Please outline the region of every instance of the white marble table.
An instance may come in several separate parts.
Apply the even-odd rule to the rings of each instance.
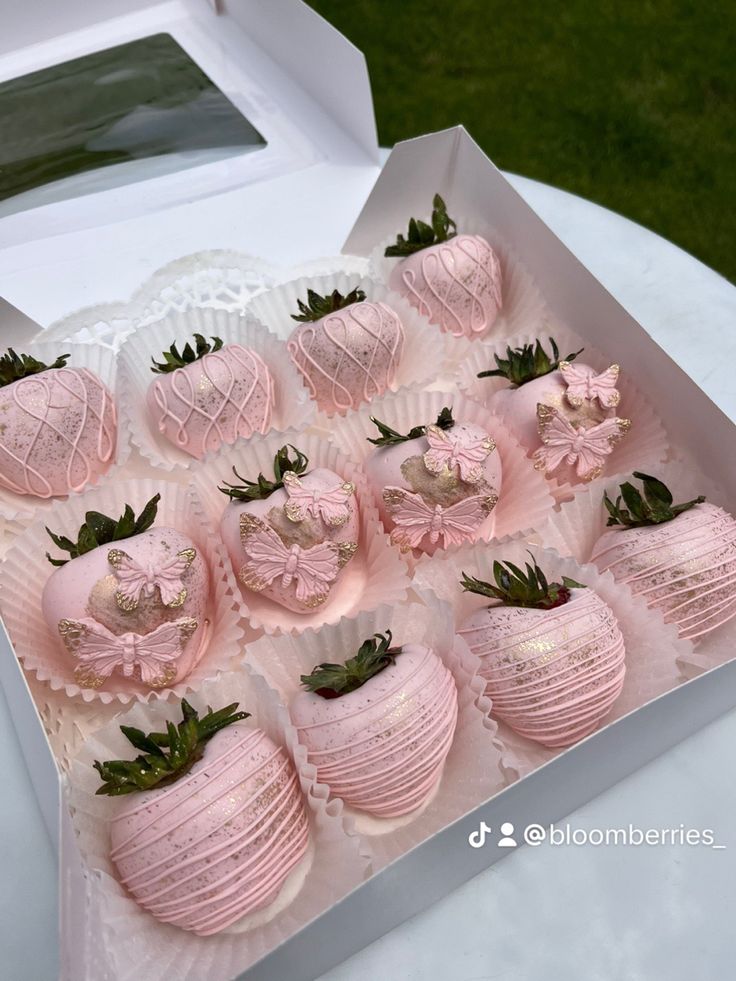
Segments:
[[[689,847],[521,848],[427,911],[404,924],[323,977],[321,981],[370,981],[379,976],[398,981],[549,981],[554,978],[577,981],[687,981],[693,978],[724,979],[732,977],[736,944],[732,924],[736,901],[736,783],[733,778],[733,747],[736,742],[735,710],[571,815],[571,826],[590,829],[634,825],[646,828],[712,828],[725,850]],[[621,217],[575,197],[526,179],[511,177],[516,187],[573,251],[726,412],[736,419],[736,396],[732,366],[736,361],[736,288],[673,245]],[[0,877],[0,977],[5,981],[51,981],[56,975],[56,887],[53,856],[0,691],[0,840],[3,846],[3,871]]]

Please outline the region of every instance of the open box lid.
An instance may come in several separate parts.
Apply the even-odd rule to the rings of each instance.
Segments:
[[[388,158],[379,177],[342,249],[344,253],[366,256],[388,236],[405,231],[410,216],[428,219],[434,192],[445,197],[449,213],[473,217],[486,224],[498,244],[514,242],[514,252],[534,279],[551,311],[567,326],[590,341],[613,361],[625,358],[625,370],[654,404],[670,406],[665,425],[675,445],[688,445],[707,475],[736,497],[736,470],[733,466],[736,436],[733,423],[661,348],[558,238],[509,183],[462,126],[398,143]],[[671,391],[682,392],[686,397],[672,400]]]
[[[43,325],[80,307],[127,297],[152,271],[185,254],[212,248],[244,251],[281,264],[299,262],[308,254],[332,253],[349,229],[349,222],[377,175],[379,158],[369,79],[363,54],[301,0],[96,0],[73,0],[51,7],[42,0],[28,0],[5,13],[0,41],[0,83],[137,40],[169,35],[266,144],[191,165],[191,159],[175,172],[160,173],[161,156],[94,170],[92,174],[49,184],[41,195],[32,191],[0,203],[0,275],[0,294]],[[128,168],[124,177],[109,177],[119,167]],[[114,71],[93,84],[116,80]]]

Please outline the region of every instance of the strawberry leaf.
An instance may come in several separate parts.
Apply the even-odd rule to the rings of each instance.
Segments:
[[[371,420],[379,431],[379,437],[375,438],[367,437],[367,441],[377,446],[386,446],[395,445],[421,437],[426,434],[427,425],[414,426],[407,434],[403,435],[371,415]],[[439,428],[446,431],[450,429],[456,424],[452,414],[452,408],[444,407],[440,412],[434,424]]]
[[[477,378],[494,377],[503,377],[510,381],[514,387],[518,387],[558,369],[560,361],[558,347],[554,338],[549,338],[553,354],[549,356],[538,338],[535,344],[529,343],[513,349],[507,345],[505,359],[494,354],[496,369],[479,372]],[[584,349],[568,354],[564,360],[573,361]]]
[[[656,478],[641,472],[634,472],[633,477],[641,481],[643,494],[631,482],[625,482],[619,486],[620,494],[614,503],[604,492],[603,503],[609,515],[607,525],[625,527],[645,527],[665,523],[672,520],[680,514],[704,502],[706,497],[701,496],[678,505],[673,505],[673,496],[665,484]]]
[[[261,472],[255,481],[247,480],[233,466],[233,472],[239,483],[235,484],[225,483],[217,489],[232,500],[245,501],[266,499],[277,490],[284,486],[283,477],[286,472],[292,472],[298,476],[305,473],[309,463],[308,458],[295,447],[289,444],[281,447],[276,454],[273,465],[274,479],[269,481]],[[293,461],[288,453],[291,448],[295,455]]]
[[[116,520],[95,511],[86,512],[85,521],[78,530],[76,542],[62,535],[58,535],[46,528],[48,534],[58,549],[69,553],[69,558],[60,559],[51,557],[47,552],[46,557],[51,564],[58,567],[73,559],[85,554],[102,545],[123,540],[143,532],[152,525],[156,517],[160,494],[156,494],[145,506],[136,520],[133,508],[126,504],[122,516]]]
[[[498,601],[501,605],[528,608],[551,609],[562,605],[570,600],[570,590],[585,586],[563,575],[562,582],[549,582],[531,553],[532,564],[525,563],[525,572],[511,562],[494,561],[493,566],[494,583],[489,583],[469,576],[463,572],[460,584],[464,590]]]
[[[384,255],[388,257],[404,257],[410,255],[434,245],[447,241],[457,234],[456,223],[448,216],[445,202],[439,194],[435,194],[433,201],[433,210],[430,225],[420,219],[410,218],[406,239],[402,234],[398,235],[395,244],[386,248]]]

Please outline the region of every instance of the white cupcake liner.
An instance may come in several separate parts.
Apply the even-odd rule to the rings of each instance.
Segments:
[[[545,522],[554,502],[545,479],[533,466],[523,450],[498,417],[475,401],[451,392],[428,391],[415,387],[382,398],[332,424],[331,438],[344,453],[361,465],[376,448],[367,439],[377,436],[377,429],[371,421],[371,415],[403,434],[423,422],[433,422],[444,406],[451,406],[456,420],[474,423],[486,429],[495,439],[502,463],[502,483],[498,503],[479,530],[478,539],[489,540],[528,531]]]
[[[649,610],[641,599],[633,597],[629,590],[618,586],[608,572],[601,574],[591,564],[580,564],[573,558],[563,558],[553,549],[540,547],[525,541],[509,541],[504,543],[489,545],[477,543],[421,564],[416,571],[415,582],[417,587],[431,590],[453,609],[455,627],[459,626],[472,612],[489,604],[484,597],[463,591],[459,584],[463,572],[485,581],[493,582],[493,561],[510,561],[522,567],[529,560],[529,549],[550,581],[565,575],[595,590],[614,612],[624,638],[626,673],[621,693],[607,716],[602,720],[597,731],[678,685],[682,680],[676,660],[687,653],[690,645],[678,639],[676,627],[665,624],[661,616]],[[505,724],[499,722],[498,738],[504,746],[503,763],[511,771],[522,777],[565,750],[544,747],[515,733]]]
[[[57,553],[46,532],[44,519],[34,523],[14,542],[0,566],[0,609],[14,649],[26,672],[34,675],[53,692],[63,692],[69,700],[64,710],[74,717],[78,703],[98,703],[92,714],[96,717],[99,706],[107,706],[107,717],[120,710],[120,706],[135,701],[149,701],[183,696],[229,668],[239,654],[243,632],[239,624],[238,591],[223,544],[212,532],[201,505],[191,490],[173,482],[149,479],[139,479],[107,484],[57,506],[51,523],[52,531],[75,539],[86,511],[95,510],[117,518],[128,502],[138,514],[145,503],[157,493],[162,494],[154,527],[174,527],[190,537],[206,560],[210,574],[209,636],[197,662],[185,679],[169,688],[144,694],[125,690],[124,681],[113,673],[107,689],[94,690],[80,687],[74,677],[74,662],[61,644],[57,633],[44,620],[41,603],[44,585],[54,570],[45,557],[47,551]]]
[[[539,531],[539,539],[543,544],[553,547],[562,554],[571,555],[581,562],[588,562],[596,541],[607,528],[608,515],[602,502],[605,493],[615,501],[620,484],[632,478],[632,471],[628,470],[613,476],[600,478],[578,492],[572,500],[563,504],[558,512],[551,514],[547,523]],[[689,679],[731,660],[736,656],[736,618],[694,641],[681,640],[678,664],[684,676]],[[733,512],[733,507],[723,490],[706,477],[691,463],[684,461],[674,461],[666,464],[643,465],[644,472],[663,480],[672,492],[676,502],[690,500],[703,493],[710,502]],[[652,616],[661,617],[659,611],[651,610]],[[622,584],[619,588],[629,591],[627,586]]]
[[[180,346],[191,340],[194,333],[220,337],[225,344],[240,343],[261,356],[273,377],[275,397],[271,428],[279,431],[302,424],[312,418],[313,407],[283,346],[270,331],[252,317],[223,309],[193,308],[183,313],[175,312],[156,323],[136,330],[122,346],[119,356],[119,383],[122,426],[144,458],[154,466],[167,470],[188,469],[196,459],[175,446],[159,432],[147,409],[146,394],[151,383],[157,377],[150,371],[152,358],[160,360],[161,353],[175,342]]]
[[[276,282],[276,271],[272,266],[252,256],[228,250],[210,250],[181,257],[156,270],[127,301],[95,305],[78,310],[52,324],[33,340],[74,341],[84,343],[98,343],[117,352],[126,338],[138,327],[157,322],[175,311],[184,312],[195,307],[210,307],[240,312],[251,297]]]
[[[310,628],[315,629],[361,611],[374,609],[384,603],[400,603],[406,596],[409,585],[406,567],[384,533],[374,500],[362,471],[323,435],[302,430],[291,430],[240,441],[204,458],[192,471],[193,484],[213,526],[217,529],[229,499],[216,488],[224,483],[233,481],[233,465],[246,479],[256,479],[259,472],[272,476],[274,455],[284,444],[293,444],[309,458],[310,468],[321,467],[333,470],[355,484],[360,520],[360,538],[358,551],[344,568],[327,601],[315,610],[304,614],[291,611],[256,592],[243,588],[239,592],[243,617],[248,621],[248,638],[261,630],[269,634],[300,632]]]
[[[372,818],[344,805],[339,798],[333,797],[333,803],[344,815],[347,829],[360,835],[375,872],[434,833],[486,801],[505,786],[505,781],[500,768],[500,747],[495,743],[496,725],[487,718],[490,703],[484,696],[484,681],[477,675],[478,663],[461,640],[455,638],[449,608],[429,593],[417,593],[418,602],[395,606],[384,605],[374,612],[360,614],[318,631],[309,630],[300,636],[263,637],[247,647],[245,661],[263,675],[287,706],[300,689],[300,676],[309,672],[322,661],[341,662],[355,653],[366,638],[390,628],[394,643],[423,643],[435,650],[453,674],[458,690],[458,720],[452,747],[447,757],[438,789],[426,805],[405,818],[395,819]],[[313,778],[317,769],[307,761],[307,748],[301,747],[301,772]]]
[[[285,284],[297,279],[336,275],[343,273],[347,275],[356,275],[360,277],[370,276],[370,260],[365,257],[347,254],[340,255],[320,257],[297,264],[277,271],[275,285]]]
[[[253,299],[246,309],[285,342],[299,325],[292,318],[292,314],[298,313],[298,300],[306,301],[308,289],[312,289],[323,296],[337,289],[343,296],[357,288],[364,290],[368,300],[385,303],[397,313],[404,327],[405,339],[402,355],[391,391],[417,384],[432,386],[442,381],[455,380],[460,363],[466,352],[466,345],[433,329],[429,322],[400,296],[374,280],[353,272],[339,271],[304,276],[279,285]]]
[[[674,455],[666,430],[649,400],[634,384],[628,375],[624,363],[617,385],[621,398],[621,416],[632,420],[631,430],[614,447],[605,464],[606,473],[617,473],[649,466],[671,459]],[[475,369],[479,364],[494,368],[494,353],[504,356],[507,344],[517,347],[534,342],[538,336],[544,342],[547,352],[551,350],[548,343],[551,335],[557,341],[561,357],[584,346],[585,352],[580,359],[598,371],[603,371],[611,361],[573,332],[566,329],[561,331],[523,332],[502,343],[484,344],[480,355],[473,352],[460,369],[460,387],[477,399],[481,395],[482,382],[488,383],[488,392],[480,400],[503,421],[513,410],[512,405],[496,398],[497,394],[509,386],[499,378],[473,379]],[[552,474],[548,479],[550,490],[557,503],[570,499],[578,488],[587,486],[583,483],[572,484]]]
[[[67,496],[45,499],[29,495],[21,495],[0,487],[0,517],[24,525],[37,516],[48,515],[60,502],[77,498],[90,488],[104,483],[123,466],[130,454],[130,447],[125,429],[121,422],[120,399],[116,381],[116,364],[112,352],[98,345],[76,344],[53,342],[38,343],[34,342],[21,350],[48,364],[52,363],[59,356],[67,353],[71,355],[67,363],[69,367],[86,368],[98,376],[111,393],[116,406],[117,420],[117,441],[114,459],[107,472],[78,492],[73,492]]]
[[[500,238],[493,228],[476,217],[453,213],[448,203],[448,210],[455,219],[460,234],[483,235],[498,256],[502,274],[502,308],[494,324],[484,335],[470,340],[474,346],[484,339],[502,340],[524,330],[558,330],[558,322],[545,302],[541,293],[520,258],[509,245]],[[390,234],[370,253],[370,274],[388,287],[392,271],[400,259],[384,256],[386,246],[394,244],[398,232],[406,233],[409,215],[403,227]],[[438,325],[431,325],[439,332]]]
[[[92,765],[95,760],[135,757],[135,751],[118,730],[121,722],[144,730],[161,729],[165,719],[180,720],[180,710],[177,701],[138,706],[98,731],[88,740],[73,763],[69,776],[68,800],[80,849],[88,870],[90,928],[116,977],[124,979],[144,978],[148,981],[168,981],[172,978],[229,981],[334,904],[363,881],[369,868],[366,858],[361,855],[359,839],[345,832],[338,803],[328,801],[327,788],[317,783],[301,763],[302,751],[284,705],[261,678],[243,668],[202,686],[189,700],[200,712],[238,701],[240,709],[252,713],[247,725],[263,729],[270,738],[285,748],[296,764],[309,815],[311,844],[307,860],[302,862],[293,882],[287,881],[275,902],[268,908],[245,918],[218,934],[203,938],[157,920],[138,905],[119,883],[109,856],[109,821],[121,803],[118,799],[94,796],[100,780]]]

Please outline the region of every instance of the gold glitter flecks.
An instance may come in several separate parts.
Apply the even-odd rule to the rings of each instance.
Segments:
[[[253,591],[259,592],[266,588],[267,582],[263,579],[259,577],[255,571],[250,570],[246,565],[239,570],[238,577],[245,587]]]
[[[486,515],[490,514],[497,504],[499,499],[497,494],[493,493],[484,497],[480,505],[481,509]]]
[[[328,593],[313,595],[308,599],[302,602],[302,604],[305,608],[314,609],[322,605],[327,600]]]
[[[75,680],[79,686],[85,688],[98,689],[103,685],[106,679],[95,672],[92,668],[87,665],[77,665],[74,671],[74,676]]]
[[[199,626],[199,623],[197,619],[192,617],[186,617],[179,621],[178,622],[178,628],[182,647],[187,643]]]
[[[582,481],[586,483],[598,478],[602,474],[604,469],[603,465],[598,465],[587,472],[581,477]]]
[[[338,565],[341,570],[353,557],[356,553],[358,548],[358,542],[341,542],[336,544],[338,555]]]
[[[187,596],[187,590],[185,586],[177,595],[174,599],[167,604],[163,604],[172,609],[177,609],[183,606]]]
[[[382,495],[385,504],[390,508],[396,507],[404,501],[406,492],[401,489],[392,487],[390,488],[385,488]]]
[[[147,682],[148,687],[159,690],[168,686],[173,682],[176,676],[176,670],[173,666],[167,665],[162,669],[162,673],[158,677]],[[140,675],[140,673],[138,669],[135,674]]]
[[[284,512],[289,520],[295,523],[299,523],[303,520],[301,507],[295,502],[290,500],[284,506]]]
[[[264,522],[257,516],[249,512],[243,512],[240,516],[239,526],[240,532],[241,542],[245,543],[248,537],[254,533],[263,530],[265,526]]]

